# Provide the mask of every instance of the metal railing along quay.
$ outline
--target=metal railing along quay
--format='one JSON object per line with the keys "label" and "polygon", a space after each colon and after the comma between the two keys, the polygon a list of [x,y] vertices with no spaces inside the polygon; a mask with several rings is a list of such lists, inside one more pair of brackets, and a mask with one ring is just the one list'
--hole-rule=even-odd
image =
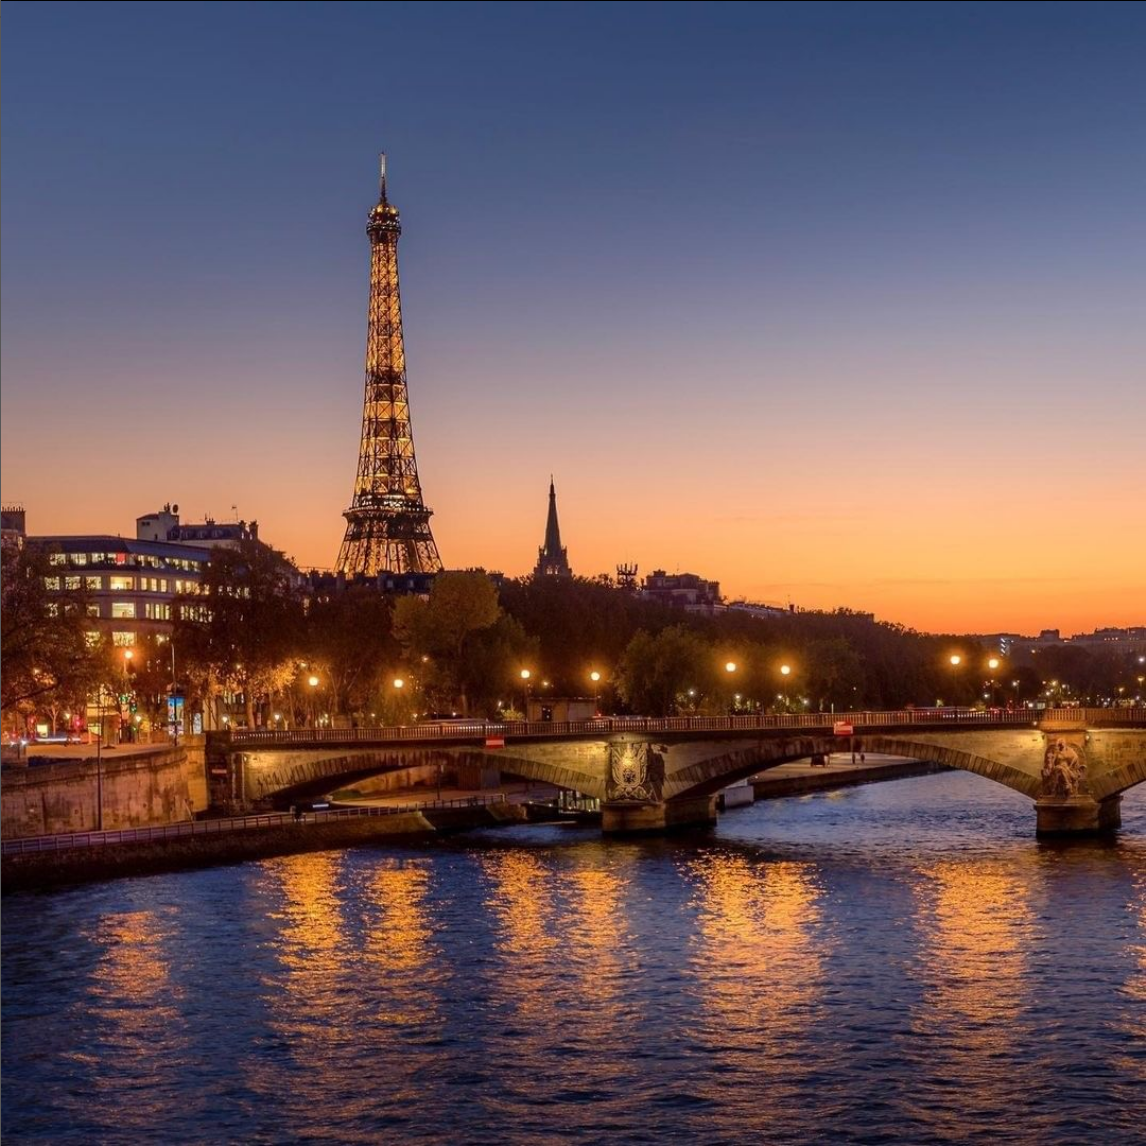
{"label": "metal railing along quay", "polygon": [[[3,841],[0,852],[4,856],[87,847],[97,847],[115,844],[163,841],[194,837],[213,836],[237,832],[299,824],[293,812],[287,812],[182,822],[160,826],[30,837]],[[307,825],[351,818],[385,816],[411,812],[456,807],[475,807],[507,802],[505,794],[500,792],[491,795],[416,802],[398,805],[358,806],[306,812],[303,817]]]}
{"label": "metal railing along quay", "polygon": [[473,741],[477,739],[560,738],[618,733],[701,732],[792,730],[831,732],[841,725],[850,725],[855,729],[881,727],[948,727],[955,725],[1030,727],[1044,720],[1083,719],[1097,723],[1146,724],[1146,707],[1125,708],[985,709],[952,708],[712,717],[612,717],[572,722],[529,722],[451,721],[399,726],[276,730],[270,729],[232,729],[218,734],[229,747],[317,744],[380,744],[419,741]]}

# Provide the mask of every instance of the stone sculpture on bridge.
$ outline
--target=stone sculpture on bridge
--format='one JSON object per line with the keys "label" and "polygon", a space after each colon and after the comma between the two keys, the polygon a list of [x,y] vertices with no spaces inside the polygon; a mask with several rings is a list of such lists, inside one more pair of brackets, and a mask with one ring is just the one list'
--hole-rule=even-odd
{"label": "stone sculpture on bridge", "polygon": [[1051,741],[1046,750],[1041,775],[1042,782],[1040,795],[1048,797],[1067,798],[1077,795],[1081,790],[1085,791],[1086,765],[1078,748],[1061,738]]}
{"label": "stone sculpture on bridge", "polygon": [[661,800],[664,776],[663,746],[655,746],[646,742],[628,741],[610,745],[610,766],[608,782],[606,788],[608,802],[615,803],[625,802],[656,803]]}

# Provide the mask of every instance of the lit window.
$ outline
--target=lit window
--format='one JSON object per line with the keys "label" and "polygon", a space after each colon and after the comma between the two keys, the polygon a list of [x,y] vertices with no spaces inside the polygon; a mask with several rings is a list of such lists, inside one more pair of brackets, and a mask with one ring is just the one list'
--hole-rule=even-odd
{"label": "lit window", "polygon": [[127,563],[127,555],[121,551],[114,554],[114,563],[117,565],[123,565]]}
{"label": "lit window", "polygon": [[67,554],[60,552],[54,552],[49,555],[49,564],[55,566],[65,565],[67,562]]}
{"label": "lit window", "polygon": [[134,589],[134,579],[129,576],[111,576],[109,579],[109,588],[113,591],[130,591]]}
{"label": "lit window", "polygon": [[84,589],[97,591],[102,589],[102,578],[98,576],[86,576],[84,579]]}
{"label": "lit window", "polygon": [[89,604],[86,606],[87,616],[97,618],[101,616],[100,607],[98,604]]}
{"label": "lit window", "polygon": [[79,590],[82,585],[82,579],[78,576],[68,576],[64,578],[64,588],[70,590]]}
{"label": "lit window", "polygon": [[99,644],[100,636],[99,631],[85,631],[85,640],[88,647],[93,647]]}
{"label": "lit window", "polygon": [[71,556],[71,564],[74,566],[83,566],[88,564],[88,553],[73,553]]}
{"label": "lit window", "polygon": [[136,634],[132,631],[112,631],[113,645],[121,647],[131,646],[136,643]]}
{"label": "lit window", "polygon": [[57,576],[44,577],[44,583],[45,589],[52,591],[59,591],[61,587],[61,579]]}
{"label": "lit window", "polygon": [[46,611],[48,616],[52,617],[56,617],[60,615],[59,603],[55,602],[48,602],[46,605]]}
{"label": "lit window", "polygon": [[114,602],[112,605],[112,619],[124,619],[135,618],[136,614],[136,607],[134,602],[128,602],[124,603]]}
{"label": "lit window", "polygon": [[168,592],[168,580],[164,578],[159,580],[160,591],[164,593]]}

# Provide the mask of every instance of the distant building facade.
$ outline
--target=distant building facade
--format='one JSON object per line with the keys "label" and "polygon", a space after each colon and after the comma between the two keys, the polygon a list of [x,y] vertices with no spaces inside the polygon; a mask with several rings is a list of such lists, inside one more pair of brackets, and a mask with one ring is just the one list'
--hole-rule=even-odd
{"label": "distant building facade", "polygon": [[[46,555],[45,587],[55,608],[66,608],[70,601],[82,602],[90,640],[103,633],[117,646],[130,647],[150,636],[166,639],[172,630],[176,608],[197,609],[186,598],[200,595],[203,575],[214,548],[237,548],[246,541],[266,545],[259,540],[257,522],[218,523],[208,518],[202,525],[186,525],[179,521],[178,507],[167,504],[160,511],[137,518],[135,539],[109,535],[48,535],[28,537],[26,542]],[[177,606],[176,597],[185,600]]]}
{"label": "distant building facade", "polygon": [[644,579],[642,597],[688,612],[713,615],[721,605],[719,582],[707,580],[695,574],[689,573],[668,574],[665,570],[655,570]]}
{"label": "distant building facade", "polygon": [[551,476],[547,520],[543,546],[539,548],[537,563],[534,570],[534,577],[559,577],[568,578],[573,576],[568,560],[566,547],[562,547],[556,503],[555,486]]}

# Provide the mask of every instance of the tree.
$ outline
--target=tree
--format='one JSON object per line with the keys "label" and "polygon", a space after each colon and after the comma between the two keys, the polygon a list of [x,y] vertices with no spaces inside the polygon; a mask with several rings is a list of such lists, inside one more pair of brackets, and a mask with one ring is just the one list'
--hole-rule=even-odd
{"label": "tree", "polygon": [[255,724],[255,702],[269,699],[292,679],[302,634],[302,607],[290,584],[290,566],[281,555],[256,542],[243,542],[238,549],[215,549],[196,593],[177,598],[174,639],[188,676],[208,701],[226,687],[243,694],[248,725]]}
{"label": "tree", "polygon": [[51,572],[45,555],[31,548],[4,544],[2,551],[2,599],[0,603],[0,658],[3,666],[0,701],[5,712],[24,704],[39,703],[51,694],[61,697],[78,694],[91,670],[92,654],[86,642],[79,599],[62,600],[48,594],[44,579]]}
{"label": "tree", "polygon": [[353,586],[338,594],[312,602],[307,614],[305,646],[308,651],[307,665],[315,669],[329,692],[333,711],[341,713],[364,712],[373,695],[385,694],[383,676],[392,676],[399,659],[399,645],[392,632],[392,606],[390,600],[371,586]]}
{"label": "tree", "polygon": [[655,636],[643,631],[638,632],[631,640],[623,655],[618,673],[617,685],[619,693],[633,711],[650,716],[665,716],[674,714],[690,688],[702,688],[711,675],[711,663],[715,654],[710,646],[681,624],[663,630]]}
{"label": "tree", "polygon": [[501,614],[496,589],[482,570],[445,572],[436,577],[428,598],[404,597],[397,601],[394,608],[393,631],[408,657],[423,665],[423,685],[430,696],[459,697],[463,714],[468,712],[467,680],[462,666],[467,643],[477,633],[494,625]]}

